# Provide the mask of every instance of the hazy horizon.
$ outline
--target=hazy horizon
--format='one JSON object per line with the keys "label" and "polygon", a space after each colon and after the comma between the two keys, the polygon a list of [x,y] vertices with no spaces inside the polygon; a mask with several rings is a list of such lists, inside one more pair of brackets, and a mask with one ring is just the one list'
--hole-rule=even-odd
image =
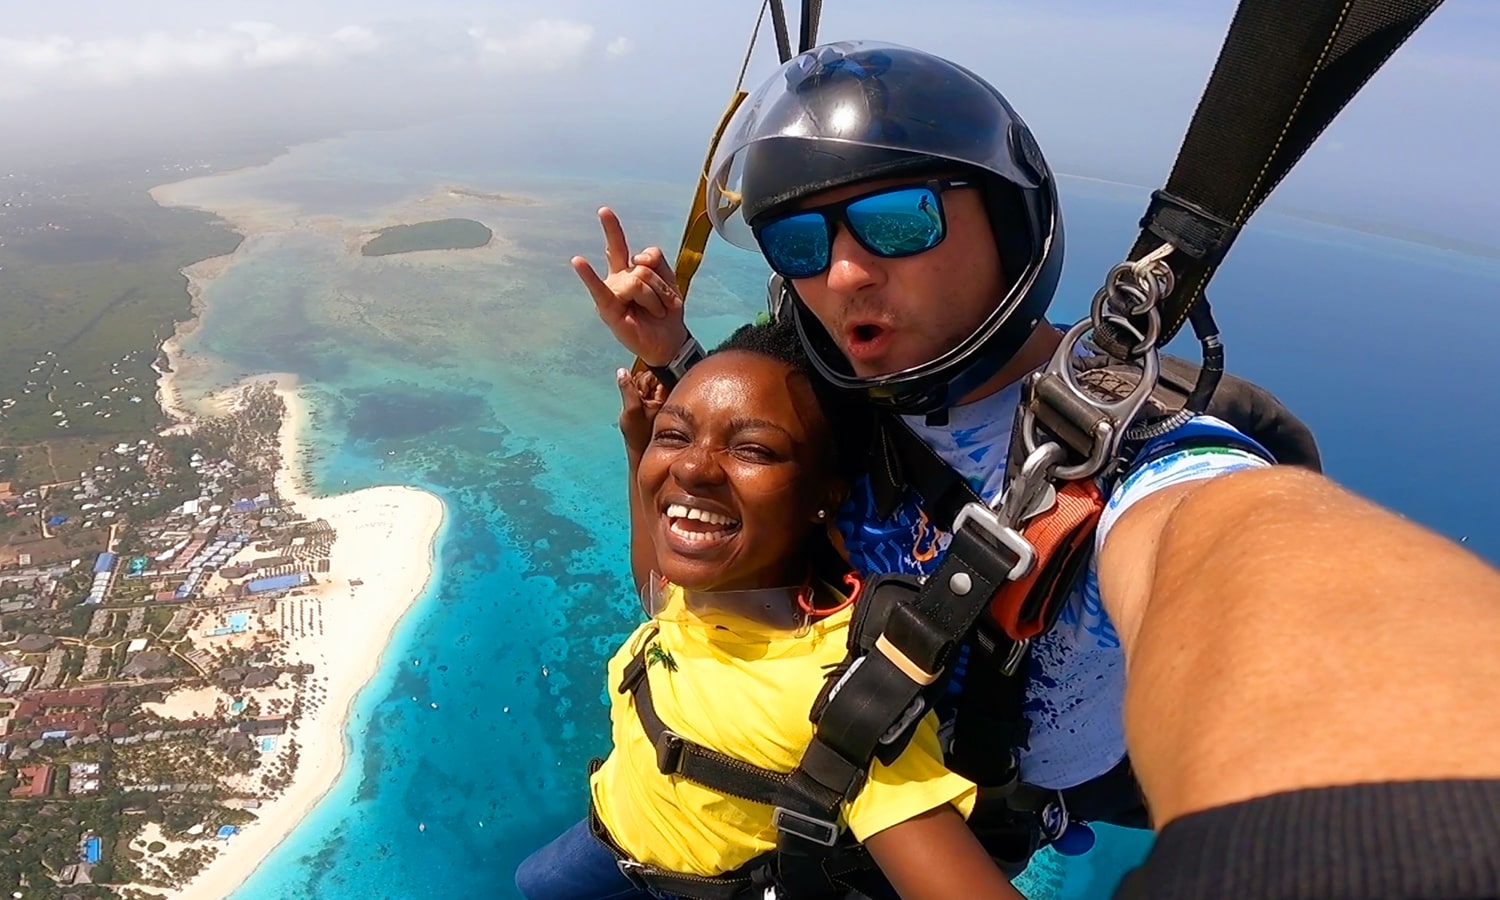
{"label": "hazy horizon", "polygon": [[[241,144],[294,143],[370,128],[396,128],[449,117],[485,119],[502,139],[589,170],[602,166],[671,182],[691,178],[733,84],[760,2],[716,4],[653,0],[624,17],[600,0],[482,4],[444,1],[418,8],[389,2],[309,4],[260,0],[250,7],[172,0],[140,10],[87,0],[78,4],[13,9],[0,42],[0,120],[7,124],[0,166],[23,169],[41,162],[97,162],[132,154],[230,150]],[[1134,0],[1126,11],[1100,0],[995,4],[961,0],[922,10],[885,0],[827,3],[819,40],[872,36],[931,50],[973,68],[1001,88],[1030,122],[1056,170],[1147,186],[1164,181],[1233,12],[1232,0]],[[1468,2],[1445,3],[1340,116],[1268,204],[1500,247],[1500,219],[1493,215],[1500,175],[1487,161],[1500,157],[1500,118],[1482,112],[1500,92],[1500,63],[1486,55],[1500,37],[1500,8]],[[775,68],[774,44],[766,27],[747,78],[752,85]]]}

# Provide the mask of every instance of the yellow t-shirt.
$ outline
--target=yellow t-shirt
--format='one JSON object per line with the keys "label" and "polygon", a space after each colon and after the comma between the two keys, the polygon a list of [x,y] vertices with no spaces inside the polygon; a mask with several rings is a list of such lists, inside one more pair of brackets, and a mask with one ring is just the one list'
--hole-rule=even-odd
{"label": "yellow t-shirt", "polygon": [[[665,726],[681,737],[762,768],[783,772],[793,771],[814,734],[809,715],[827,671],[845,657],[851,612],[847,609],[816,622],[804,637],[757,638],[666,620],[653,640],[677,663],[675,672],[658,662],[647,667],[653,703]],[[654,625],[650,622],[640,627],[608,663],[614,750],[590,781],[597,814],[615,841],[637,861],[672,871],[709,876],[731,871],[776,846],[771,807],[715,792],[682,778],[665,776],[657,770],[656,753],[639,720],[632,694],[618,692],[624,670]],[[936,731],[936,717],[928,713],[904,753],[889,768],[876,761],[860,794],[845,807],[844,818],[854,836],[861,840],[948,802],[967,817],[973,806],[976,786],[943,766]]]}

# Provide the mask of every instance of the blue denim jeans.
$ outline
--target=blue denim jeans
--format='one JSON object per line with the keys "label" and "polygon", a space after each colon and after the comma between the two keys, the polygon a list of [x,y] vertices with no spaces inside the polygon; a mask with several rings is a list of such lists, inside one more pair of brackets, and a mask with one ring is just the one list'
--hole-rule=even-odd
{"label": "blue denim jeans", "polygon": [[520,894],[529,900],[648,900],[652,895],[635,887],[619,869],[614,854],[593,835],[588,819],[584,819],[524,860],[516,871],[515,882]]}

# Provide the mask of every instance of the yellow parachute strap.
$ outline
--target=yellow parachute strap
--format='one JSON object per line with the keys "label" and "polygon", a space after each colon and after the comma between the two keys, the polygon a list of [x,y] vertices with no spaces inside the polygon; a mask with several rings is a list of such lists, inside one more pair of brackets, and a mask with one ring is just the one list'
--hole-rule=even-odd
{"label": "yellow parachute strap", "polygon": [[[723,134],[731,118],[748,95],[743,89],[744,80],[767,7],[778,0],[763,0],[742,63],[731,100],[723,113],[710,141],[687,219],[674,268],[679,292],[685,302],[691,282],[701,264],[712,227],[707,211],[708,170]],[[637,357],[631,371],[638,373],[646,368],[645,363]]]}
{"label": "yellow parachute strap", "polygon": [[701,264],[712,227],[707,211],[707,199],[708,169],[717,146],[730,119],[748,94],[742,90],[736,90],[719,123],[709,147],[691,206],[674,269],[680,294],[685,300],[692,279]]}
{"label": "yellow parachute strap", "polygon": [[775,3],[774,13],[781,9],[780,0],[762,0],[758,14],[737,77],[733,94],[711,138],[685,227],[674,270],[680,294],[685,300],[692,279],[701,263],[712,228],[707,215],[707,190],[708,170],[718,145],[731,118],[748,94],[743,89],[744,80],[767,9]]}

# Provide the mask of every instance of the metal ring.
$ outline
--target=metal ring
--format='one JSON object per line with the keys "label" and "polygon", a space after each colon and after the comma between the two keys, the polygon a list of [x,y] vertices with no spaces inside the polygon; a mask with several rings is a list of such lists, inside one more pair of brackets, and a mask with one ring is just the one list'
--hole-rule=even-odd
{"label": "metal ring", "polygon": [[1101,289],[1095,297],[1090,309],[1090,316],[1096,333],[1102,324],[1107,321],[1121,325],[1137,338],[1139,342],[1128,352],[1131,358],[1139,357],[1155,344],[1160,334],[1160,313],[1154,306],[1143,312],[1147,319],[1147,327],[1144,333],[1131,322],[1126,316],[1105,307],[1105,289]]}
{"label": "metal ring", "polygon": [[[1082,385],[1074,368],[1074,348],[1087,332],[1096,326],[1092,317],[1082,319],[1071,327],[1063,337],[1043,374],[1059,376],[1066,388],[1078,398],[1104,413],[1105,419],[1095,427],[1088,459],[1079,465],[1056,468],[1050,475],[1055,480],[1071,480],[1091,476],[1104,468],[1117,448],[1125,430],[1135,417],[1159,377],[1160,361],[1154,343],[1159,331],[1159,315],[1153,310],[1149,315],[1151,324],[1144,335],[1125,318],[1108,314],[1109,321],[1116,321],[1141,340],[1139,356],[1143,377],[1126,397],[1114,402],[1101,401]],[[1022,407],[1021,437],[1029,459],[1043,444],[1038,438],[1035,412],[1030,403]]]}
{"label": "metal ring", "polygon": [[1153,308],[1146,312],[1147,327],[1144,333],[1128,318],[1118,313],[1105,310],[1101,300],[1091,312],[1091,317],[1096,333],[1103,322],[1109,322],[1123,328],[1136,337],[1139,342],[1129,350],[1129,357],[1133,359],[1142,355],[1154,346],[1160,335],[1161,320],[1159,311]]}
{"label": "metal ring", "polygon": [[[1130,270],[1136,282],[1146,288],[1159,301],[1169,295],[1175,288],[1176,282],[1175,273],[1165,260],[1159,259],[1144,268],[1140,267],[1138,262],[1121,264]],[[1148,279],[1152,282],[1151,287],[1146,287]]]}
{"label": "metal ring", "polygon": [[1121,309],[1121,304],[1117,302],[1110,302],[1112,310],[1130,316],[1142,316],[1154,308],[1156,300],[1149,291],[1136,284],[1122,281],[1109,286],[1111,301],[1117,301],[1123,296],[1131,297],[1137,301],[1135,305],[1125,309]]}
{"label": "metal ring", "polygon": [[1175,290],[1176,282],[1175,273],[1165,261],[1158,260],[1151,268],[1150,274],[1156,279],[1159,287],[1158,300],[1167,297]]}
{"label": "metal ring", "polygon": [[[1166,284],[1156,271],[1156,267],[1164,267],[1164,263],[1159,263],[1142,271],[1133,264],[1120,264],[1113,268],[1106,281],[1113,286],[1131,285],[1154,305],[1162,300],[1168,292]],[[1131,315],[1143,315],[1146,309],[1142,308],[1138,311],[1132,310]],[[1165,270],[1170,276],[1170,269]]]}

